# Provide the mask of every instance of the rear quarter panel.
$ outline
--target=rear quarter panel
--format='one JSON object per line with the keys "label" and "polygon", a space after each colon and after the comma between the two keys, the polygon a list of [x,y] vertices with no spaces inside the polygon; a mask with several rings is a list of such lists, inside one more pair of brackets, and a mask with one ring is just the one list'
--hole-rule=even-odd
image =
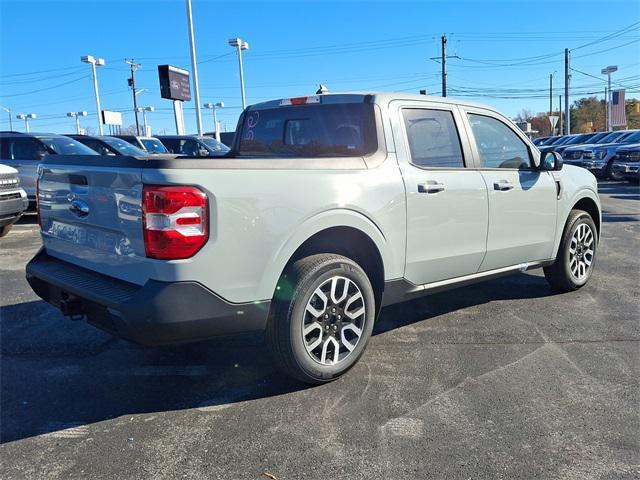
{"label": "rear quarter panel", "polygon": [[272,298],[278,279],[291,256],[304,241],[319,231],[336,226],[349,226],[362,230],[375,242],[383,258],[386,280],[403,276],[405,253],[405,204],[404,187],[394,155],[390,154],[378,168],[347,170],[303,170],[149,169],[143,170],[143,182],[149,184],[173,183],[199,186],[209,197],[211,215],[209,240],[203,249],[190,259],[177,261],[150,261],[152,268],[150,277],[165,281],[192,280],[200,282],[230,302],[246,302]]}

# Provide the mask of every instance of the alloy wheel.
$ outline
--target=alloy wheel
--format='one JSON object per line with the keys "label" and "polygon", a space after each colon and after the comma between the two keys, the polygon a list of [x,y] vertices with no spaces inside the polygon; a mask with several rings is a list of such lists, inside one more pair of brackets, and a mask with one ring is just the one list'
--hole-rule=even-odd
{"label": "alloy wheel", "polygon": [[363,332],[366,316],[366,308],[361,290],[355,282],[348,278],[341,276],[333,276],[325,281],[315,289],[307,303],[302,324],[302,333],[304,345],[307,352],[313,360],[323,365],[335,365],[345,360],[354,350],[360,341]]}

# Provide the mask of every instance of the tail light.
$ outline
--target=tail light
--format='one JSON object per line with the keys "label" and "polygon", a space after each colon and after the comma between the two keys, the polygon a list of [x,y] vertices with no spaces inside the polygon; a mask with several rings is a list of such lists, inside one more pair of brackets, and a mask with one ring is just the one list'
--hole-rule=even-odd
{"label": "tail light", "polygon": [[143,189],[143,223],[145,250],[147,257],[166,260],[190,258],[201,249],[208,239],[208,202],[206,194],[197,188],[190,186],[175,186],[145,185]]}

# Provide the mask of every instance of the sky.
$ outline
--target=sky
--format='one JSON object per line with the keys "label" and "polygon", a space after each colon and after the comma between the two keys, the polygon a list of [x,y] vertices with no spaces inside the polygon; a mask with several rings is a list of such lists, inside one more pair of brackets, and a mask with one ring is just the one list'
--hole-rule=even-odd
{"label": "sky", "polygon": [[[640,1],[545,1],[527,2],[451,1],[407,2],[361,1],[326,2],[316,1],[262,2],[192,0],[201,103],[224,101],[225,108],[218,113],[223,129],[234,130],[241,106],[237,53],[226,42],[236,36],[250,43],[243,55],[248,105],[270,99],[313,94],[321,82],[332,91],[420,91],[440,96],[440,51],[441,35],[447,36],[448,95],[486,103],[513,117],[525,108],[535,113],[549,110],[549,75],[553,75],[553,107],[558,108],[558,95],[563,94],[564,48],[571,48],[572,100],[591,94],[603,96],[607,78],[599,73],[604,66],[617,65],[619,70],[612,77],[616,87],[627,87],[627,98],[640,96]],[[14,115],[35,112],[38,118],[31,122],[31,131],[69,133],[75,130],[74,120],[65,116],[68,111],[89,111],[80,124],[96,128],[97,124],[90,66],[79,61],[82,54],[105,58],[106,65],[97,69],[102,109],[123,111],[125,127],[134,123],[127,57],[143,66],[136,72],[139,106],[154,106],[156,111],[147,115],[153,133],[175,133],[171,101],[160,98],[157,64],[170,64],[191,70],[190,63],[185,0],[21,1],[0,0],[0,106],[12,110],[15,131],[25,127]],[[184,103],[187,132],[196,132],[194,101]],[[211,110],[202,110],[205,131],[214,130]],[[0,129],[9,129],[8,113],[0,109]]]}

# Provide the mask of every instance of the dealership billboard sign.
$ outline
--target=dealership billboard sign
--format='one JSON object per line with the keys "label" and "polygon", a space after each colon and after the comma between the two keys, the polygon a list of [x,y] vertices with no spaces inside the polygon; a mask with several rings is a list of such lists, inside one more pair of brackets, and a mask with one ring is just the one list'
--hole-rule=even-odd
{"label": "dealership billboard sign", "polygon": [[168,99],[182,101],[190,101],[191,97],[189,75],[189,71],[170,65],[158,65],[158,70],[160,86],[161,97]]}

